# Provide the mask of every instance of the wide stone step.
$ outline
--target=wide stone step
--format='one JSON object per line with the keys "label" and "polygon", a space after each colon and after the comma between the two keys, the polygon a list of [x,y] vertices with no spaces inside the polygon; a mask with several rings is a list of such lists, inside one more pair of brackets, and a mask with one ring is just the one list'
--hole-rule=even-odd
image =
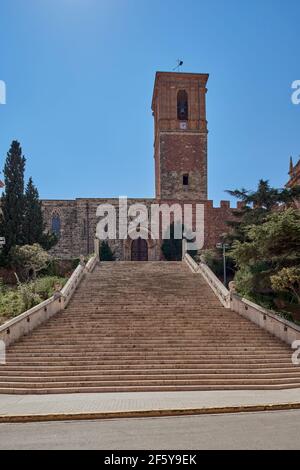
{"label": "wide stone step", "polygon": [[268,385],[236,385],[228,386],[220,385],[192,386],[188,385],[180,386],[139,386],[95,387],[80,387],[58,388],[47,389],[29,388],[12,388],[0,387],[0,394],[15,394],[19,395],[24,394],[33,394],[37,395],[42,394],[58,394],[91,393],[112,393],[135,392],[161,392],[184,391],[192,391],[243,390],[277,390],[299,388],[299,383],[294,384]]}
{"label": "wide stone step", "polygon": [[4,370],[0,370],[0,377],[8,377],[21,378],[37,377],[51,377],[57,377],[62,375],[68,377],[94,376],[105,375],[131,375],[135,376],[142,375],[178,375],[184,374],[203,375],[207,374],[210,375],[235,376],[240,374],[245,375],[250,374],[251,376],[256,375],[276,376],[288,374],[294,376],[298,374],[297,368],[292,365],[286,365],[284,368],[279,366],[267,368],[263,365],[253,367],[240,365],[239,367],[233,368],[229,366],[220,368],[215,363],[214,367],[208,366],[207,367],[195,368],[191,366],[180,367],[176,365],[172,368],[167,368],[162,365],[153,365],[149,366],[145,365],[141,369],[138,365],[135,370],[134,367],[122,366],[98,366],[88,366],[84,368],[79,366],[67,367],[33,367],[29,366],[17,367],[12,367],[6,366]]}
{"label": "wide stone step", "polygon": [[[269,333],[263,332],[250,327],[243,328],[243,325],[231,329],[229,335],[229,326],[227,329],[225,324],[216,330],[213,325],[204,325],[200,322],[197,323],[175,324],[170,332],[170,328],[167,324],[163,324],[159,327],[153,327],[153,323],[147,322],[143,323],[125,322],[123,324],[114,322],[114,325],[110,326],[111,325],[101,322],[90,322],[88,321],[84,324],[55,325],[53,324],[49,325],[49,328],[40,330],[39,335],[46,334],[53,332],[62,335],[64,335],[68,331],[74,335],[78,335],[82,333],[89,333],[97,335],[97,334],[102,333],[109,336],[113,336],[117,333],[128,334],[132,332],[137,332],[145,334],[148,330],[159,333],[161,330],[162,334],[176,335],[184,333],[189,334],[191,333],[200,336],[209,336],[213,338],[213,334],[228,336],[239,334],[244,336],[248,334],[255,333],[257,330],[258,335],[271,336]],[[59,333],[56,331],[59,326]],[[34,336],[38,335],[34,332]]]}
{"label": "wide stone step", "polygon": [[73,312],[69,310],[59,314],[49,322],[54,323],[63,321],[74,322],[83,322],[87,319],[92,320],[109,320],[113,318],[116,320],[124,321],[129,319],[142,321],[146,321],[150,318],[160,321],[174,320],[175,322],[190,321],[201,321],[205,324],[213,320],[216,324],[220,323],[220,319],[222,318],[229,323],[234,316],[239,323],[247,323],[246,319],[237,316],[237,314],[232,312],[228,312],[225,314],[212,309],[203,310],[199,309],[195,311],[191,311],[188,309],[180,314],[171,309],[157,310],[152,307],[152,308],[148,310],[144,309],[136,311],[132,308],[126,310],[116,309],[117,310],[110,309],[93,312],[84,307],[81,307],[79,312]]}
{"label": "wide stone step", "polygon": [[193,354],[197,355],[212,354],[218,353],[219,354],[233,354],[237,355],[246,353],[250,353],[259,355],[260,353],[269,355],[276,354],[282,354],[288,352],[279,345],[271,346],[267,348],[263,346],[244,346],[238,347],[235,345],[223,345],[217,348],[213,345],[201,346],[188,346],[180,348],[176,346],[143,346],[139,347],[134,345],[130,349],[127,345],[121,346],[117,344],[109,349],[100,346],[93,348],[80,349],[76,346],[72,348],[61,347],[61,349],[54,346],[51,348],[45,346],[40,348],[16,347],[7,353],[14,356],[25,355],[33,355],[33,356],[50,354],[54,356],[63,354],[68,355],[80,355],[84,354],[86,356],[96,354],[103,356],[119,355],[121,353],[131,355],[143,355],[144,353],[151,352],[151,354],[174,354],[179,355]]}
{"label": "wide stone step", "polygon": [[279,385],[275,384],[269,385],[262,385],[258,384],[252,385],[207,385],[203,386],[197,385],[174,385],[170,386],[166,385],[152,386],[147,385],[145,386],[138,385],[132,386],[125,386],[121,385],[112,387],[111,386],[95,387],[69,387],[65,388],[61,387],[51,388],[21,388],[0,387],[0,394],[53,394],[96,393],[105,393],[140,392],[161,392],[184,391],[201,391],[234,390],[277,390],[299,388],[299,383],[285,383]]}
{"label": "wide stone step", "polygon": [[[33,349],[15,349],[10,352],[8,358],[24,356],[46,357],[50,355],[53,357],[74,357],[79,356],[78,349],[80,349],[80,355],[84,355],[84,357],[93,356],[97,355],[103,357],[116,356],[120,357],[120,354],[133,357],[149,355],[153,356],[157,355],[162,356],[169,356],[174,354],[178,357],[182,357],[188,355],[192,355],[196,357],[200,357],[204,355],[215,355],[215,349],[190,347],[180,348],[176,347],[172,348],[155,347],[151,346],[138,348],[133,346],[131,349],[118,347],[112,348],[108,352],[107,348],[80,348],[75,347],[67,349],[63,347],[59,348],[55,347],[47,349],[37,348]],[[249,346],[244,349],[238,349],[233,346],[231,347],[225,345],[224,347],[218,349],[218,354],[222,353],[228,355],[232,354],[237,355],[241,355],[245,353],[249,354],[264,355],[281,355],[287,353],[278,348],[269,348],[271,349],[252,347]]]}
{"label": "wide stone step", "polygon": [[33,382],[29,381],[17,382],[4,382],[0,380],[0,389],[5,387],[8,389],[29,389],[33,391],[36,389],[45,389],[47,390],[59,388],[82,388],[84,390],[90,387],[94,388],[117,387],[121,386],[128,387],[142,386],[153,387],[166,386],[179,387],[192,386],[201,387],[217,386],[221,387],[256,386],[254,385],[268,387],[274,385],[283,386],[300,384],[300,378],[285,378],[279,379],[251,378],[246,377],[242,378],[215,378],[175,379],[170,379],[152,380],[148,379],[140,380],[136,379],[130,380],[112,380],[88,381],[88,380],[72,382],[73,381],[62,381],[58,380],[54,382],[44,381],[46,382]]}
{"label": "wide stone step", "polygon": [[54,374],[34,375],[30,374],[26,375],[14,375],[0,376],[0,383],[7,382],[11,383],[20,382],[30,383],[61,382],[78,382],[82,383],[97,382],[113,382],[150,381],[181,381],[190,382],[208,380],[221,381],[235,379],[233,380],[244,381],[263,380],[267,382],[279,379],[292,379],[293,382],[300,381],[300,375],[294,372],[270,373],[255,371],[243,373],[234,370],[234,373],[214,371],[210,373],[204,372],[201,373],[197,371],[193,373],[185,371],[167,372],[163,369],[159,372],[153,373],[138,372],[132,373],[126,372],[122,373],[96,373],[90,376],[86,373],[72,375],[63,372]]}
{"label": "wide stone step", "polygon": [[[10,349],[10,352],[18,352],[22,351],[31,352],[36,350],[46,352],[46,350],[52,351],[56,349],[62,352],[62,350],[69,351],[79,350],[84,351],[95,351],[99,352],[103,351],[130,350],[134,349],[138,351],[141,350],[154,348],[159,350],[166,349],[198,350],[217,349],[220,351],[224,350],[233,349],[237,351],[243,351],[253,349],[258,351],[266,349],[283,351],[285,349],[279,344],[275,344],[270,341],[266,341],[264,346],[254,339],[248,342],[243,339],[240,340],[241,344],[238,348],[233,341],[222,341],[222,346],[219,348],[219,342],[212,342],[200,340],[172,341],[159,342],[149,339],[136,341],[133,336],[129,342],[120,338],[115,338],[111,340],[100,340],[94,343],[92,342],[74,341],[74,343],[52,342],[47,339],[47,345],[43,346],[39,345],[38,341],[29,341],[21,344]],[[288,351],[287,347],[285,350]]]}
{"label": "wide stone step", "polygon": [[159,341],[154,336],[149,338],[144,338],[132,336],[128,339],[118,336],[111,338],[101,338],[97,341],[86,342],[82,340],[71,342],[56,341],[48,339],[47,344],[42,347],[37,340],[29,339],[15,346],[10,350],[15,350],[30,348],[41,348],[65,347],[66,349],[73,348],[84,348],[84,350],[94,349],[107,349],[126,348],[130,349],[135,348],[137,349],[145,347],[172,348],[185,347],[196,348],[212,348],[216,349],[229,348],[234,348],[243,350],[249,347],[254,347],[267,349],[272,348],[283,350],[284,349],[288,350],[290,348],[283,348],[279,341],[272,341],[272,338],[267,338],[263,344],[257,339],[248,340],[242,337],[237,338],[240,342],[239,346],[232,338],[222,338],[211,341],[207,338],[189,339],[191,338],[171,339]]}
{"label": "wide stone step", "polygon": [[109,360],[129,360],[156,359],[174,360],[184,362],[188,360],[194,360],[201,361],[215,358],[219,360],[223,358],[224,360],[241,361],[245,359],[278,360],[283,358],[291,360],[292,356],[287,350],[270,352],[268,350],[259,352],[251,350],[242,352],[233,350],[234,351],[215,352],[217,351],[201,351],[196,353],[192,351],[181,354],[181,351],[163,352],[165,353],[157,352],[156,354],[151,351],[141,351],[137,353],[133,350],[131,351],[117,351],[103,352],[95,354],[89,353],[83,354],[82,352],[60,353],[58,352],[56,356],[51,352],[50,356],[46,354],[42,356],[37,353],[16,353],[8,351],[7,356],[6,355],[7,361],[27,359],[28,360],[59,360],[63,358],[66,360],[90,360],[94,359]]}
{"label": "wide stone step", "polygon": [[[199,332],[194,329],[185,329],[181,332],[176,330],[171,332],[166,329],[157,329],[153,328],[150,330],[129,328],[125,331],[119,328],[107,330],[90,328],[91,329],[84,329],[83,332],[88,334],[88,339],[83,335],[81,329],[75,330],[72,329],[72,339],[77,340],[86,341],[90,338],[92,342],[97,342],[100,338],[104,340],[110,340],[115,338],[122,339],[130,338],[133,334],[140,338],[148,339],[149,335],[157,337],[160,332],[159,338],[163,341],[169,338],[172,339],[186,339],[197,340],[200,338],[217,341],[222,337],[225,340],[232,338],[233,341],[239,338],[243,338],[245,341],[255,339],[259,340],[267,338],[275,340],[275,338],[266,332],[260,331],[247,331],[245,332],[240,330],[233,332],[233,339],[231,335],[222,335],[222,331],[216,333],[217,340],[213,334],[213,331],[209,330],[204,333]],[[49,328],[48,332],[45,330],[33,335],[28,335],[23,338],[20,343],[25,341],[34,340],[42,341],[43,339],[52,340],[63,340],[70,341],[63,332],[57,333],[55,329]]]}
{"label": "wide stone step", "polygon": [[[187,335],[191,334],[199,336],[208,336],[212,338],[214,334],[220,336],[222,333],[225,338],[232,335],[242,335],[246,336],[249,334],[255,334],[255,329],[244,329],[238,328],[232,329],[229,336],[228,330],[225,326],[216,331],[211,325],[207,328],[199,323],[194,325],[188,324],[184,325],[175,325],[171,332],[167,325],[162,325],[161,328],[153,328],[153,324],[145,322],[145,324],[140,326],[127,323],[121,324],[115,324],[111,327],[108,325],[100,324],[94,324],[90,323],[88,328],[86,324],[81,327],[80,325],[71,325],[67,327],[61,327],[59,334],[62,336],[69,331],[71,333],[78,336],[82,333],[90,333],[96,335],[103,334],[109,337],[115,336],[116,334],[120,334],[124,335],[136,332],[145,335],[147,331],[158,333],[161,331],[162,334],[176,336],[183,334]],[[55,325],[50,325],[48,330],[44,329],[40,331],[39,335],[44,335],[50,333],[57,333],[57,329]],[[258,332],[258,335],[264,336],[268,335],[270,337],[271,335],[265,332]],[[202,335],[202,329],[204,329],[204,333]],[[35,337],[38,334],[34,334]]]}
{"label": "wide stone step", "polygon": [[[100,364],[96,362],[92,362],[88,361],[75,362],[69,361],[49,362],[37,363],[27,362],[19,364],[16,362],[7,364],[8,371],[12,368],[13,374],[25,372],[25,375],[31,372],[35,375],[39,371],[49,372],[61,372],[63,368],[67,372],[75,373],[85,367],[85,372],[97,370],[97,373],[106,373],[107,370],[124,371],[144,370],[155,371],[170,369],[183,370],[187,372],[192,368],[199,368],[204,371],[207,370],[224,370],[224,372],[232,370],[233,366],[232,362],[218,363],[211,362],[201,363],[192,361],[183,364],[163,360],[161,361],[135,361],[101,362]],[[285,372],[293,371],[295,376],[299,376],[299,369],[292,369],[290,364],[285,359],[277,363],[271,363],[271,366],[279,370],[279,366],[283,367]],[[252,361],[238,363],[235,369],[239,374],[239,370],[251,369],[253,372]],[[258,372],[265,369],[265,363],[261,361],[256,366],[255,371]],[[2,377],[6,377],[5,369],[3,369]]]}
{"label": "wide stone step", "polygon": [[72,381],[60,380],[50,382],[46,380],[41,382],[28,381],[18,382],[12,381],[4,382],[0,377],[0,389],[4,386],[14,388],[20,387],[25,388],[47,388],[47,389],[59,387],[65,388],[77,386],[78,387],[84,387],[89,385],[92,387],[117,386],[121,385],[125,386],[144,385],[142,386],[176,385],[180,386],[191,385],[197,386],[216,385],[221,385],[225,386],[230,385],[269,385],[296,384],[296,383],[300,384],[300,377],[282,378],[257,378],[253,379],[248,377],[223,378],[202,378],[200,377],[189,379],[180,378],[176,379],[172,377],[154,380],[147,378],[141,380],[134,378],[130,380],[121,379],[113,380],[109,377],[98,380],[88,380],[86,377],[85,380]]}

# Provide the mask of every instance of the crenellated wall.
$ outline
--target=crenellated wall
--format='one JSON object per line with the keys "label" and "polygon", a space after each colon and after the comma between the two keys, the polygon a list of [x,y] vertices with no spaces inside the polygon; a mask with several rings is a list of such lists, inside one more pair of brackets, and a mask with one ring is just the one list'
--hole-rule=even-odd
{"label": "crenellated wall", "polygon": [[[94,240],[96,232],[96,227],[99,220],[96,215],[97,207],[101,204],[110,204],[116,208],[117,220],[117,229],[118,227],[118,217],[119,199],[90,199],[62,200],[48,200],[42,201],[42,205],[45,219],[47,226],[47,230],[51,230],[51,223],[53,215],[59,214],[61,222],[61,235],[58,243],[52,250],[53,255],[64,259],[86,255],[92,253],[94,248]],[[213,248],[220,240],[220,236],[229,229],[226,222],[234,218],[233,211],[237,207],[231,207],[229,201],[221,201],[220,207],[214,207],[213,202],[209,200],[203,201],[189,201],[146,199],[127,199],[128,206],[138,203],[143,204],[148,208],[149,218],[150,221],[150,210],[151,204],[167,204],[169,207],[175,204],[179,204],[183,208],[184,204],[191,204],[193,208],[193,214],[195,214],[196,204],[203,204],[204,208],[204,232],[205,248]],[[109,242],[118,260],[130,259],[130,248],[128,240],[120,240],[116,239]],[[152,243],[152,249],[149,251],[151,259],[161,260],[161,252],[160,248],[162,235],[161,233],[160,239]],[[173,221],[173,216],[171,212],[171,221]]]}

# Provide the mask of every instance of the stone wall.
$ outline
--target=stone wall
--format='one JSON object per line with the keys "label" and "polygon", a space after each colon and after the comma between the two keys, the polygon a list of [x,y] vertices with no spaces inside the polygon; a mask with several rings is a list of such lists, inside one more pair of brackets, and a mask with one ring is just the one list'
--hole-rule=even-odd
{"label": "stone wall", "polygon": [[[118,217],[119,199],[94,199],[78,199],[70,201],[42,201],[44,215],[47,226],[47,230],[51,230],[51,222],[54,214],[59,214],[61,221],[61,235],[58,243],[52,250],[52,254],[58,258],[67,259],[92,253],[94,249],[94,241],[98,219],[96,215],[97,207],[101,204],[110,204],[116,208],[117,218],[117,229],[118,227]],[[205,248],[213,248],[220,240],[220,235],[229,230],[226,221],[233,219],[233,211],[228,201],[222,201],[220,207],[213,207],[213,201],[202,201],[198,200],[197,203],[204,205],[205,237]],[[131,239],[124,240],[110,240],[109,243],[114,253],[117,260],[129,260]],[[146,205],[150,215],[150,207],[152,203],[169,205],[178,204],[182,207],[185,203],[193,205],[193,211],[195,214],[196,203],[194,200],[179,201],[174,199],[161,201],[153,199],[128,199],[128,206],[137,203],[141,203]],[[161,244],[162,234],[160,234],[160,240],[154,240],[149,242],[149,259],[157,260],[161,259],[161,252],[160,248]]]}
{"label": "stone wall", "polygon": [[46,225],[46,229],[51,232],[52,228],[52,219],[54,215],[58,215],[61,221],[61,235],[59,241],[52,251],[53,255],[63,259],[66,258],[77,257],[81,253],[81,248],[79,245],[78,221],[77,216],[78,214],[76,200],[44,200],[42,203],[43,214]]}

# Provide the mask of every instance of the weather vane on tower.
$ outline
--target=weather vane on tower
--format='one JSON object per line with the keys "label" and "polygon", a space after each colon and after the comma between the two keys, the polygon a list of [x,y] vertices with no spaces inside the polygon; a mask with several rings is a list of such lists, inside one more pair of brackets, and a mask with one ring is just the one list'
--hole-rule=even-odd
{"label": "weather vane on tower", "polygon": [[177,64],[175,68],[174,67],[173,71],[176,71],[181,72],[182,71],[183,61],[181,59],[177,59]]}

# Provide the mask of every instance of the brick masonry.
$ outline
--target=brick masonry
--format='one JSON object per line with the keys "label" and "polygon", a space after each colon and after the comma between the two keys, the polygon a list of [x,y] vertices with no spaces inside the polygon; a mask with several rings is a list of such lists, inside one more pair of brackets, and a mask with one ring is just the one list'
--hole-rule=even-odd
{"label": "brick masonry", "polygon": [[[164,73],[157,72],[155,81],[152,104],[155,132],[154,152],[155,162],[156,194],[157,199],[200,200],[207,200],[207,135],[206,104],[206,86],[208,78],[207,74]],[[185,117],[178,116],[178,109],[180,105],[179,96],[183,91],[187,96]],[[188,175],[189,185],[183,186],[183,175]]]}

